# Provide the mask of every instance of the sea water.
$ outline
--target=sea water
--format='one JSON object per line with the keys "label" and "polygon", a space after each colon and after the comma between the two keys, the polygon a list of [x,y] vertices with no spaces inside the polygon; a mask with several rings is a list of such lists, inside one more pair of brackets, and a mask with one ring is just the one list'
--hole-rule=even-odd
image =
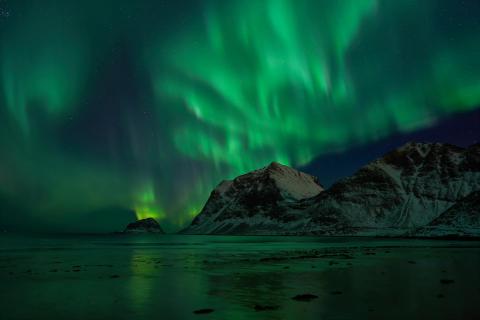
{"label": "sea water", "polygon": [[[0,239],[0,319],[265,319],[480,319],[480,241],[463,241],[322,237],[142,235],[21,235],[1,234]],[[291,298],[301,294],[311,294],[317,297],[307,301],[299,301]],[[199,309],[213,309],[209,314],[195,314]]]}

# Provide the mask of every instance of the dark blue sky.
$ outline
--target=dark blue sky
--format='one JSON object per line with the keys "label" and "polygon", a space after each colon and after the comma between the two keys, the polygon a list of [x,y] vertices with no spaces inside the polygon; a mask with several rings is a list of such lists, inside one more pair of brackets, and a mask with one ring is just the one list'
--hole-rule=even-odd
{"label": "dark blue sky", "polygon": [[339,179],[351,175],[362,166],[396,148],[406,143],[411,141],[432,143],[439,142],[453,144],[463,147],[467,147],[480,142],[480,110],[475,110],[470,112],[455,114],[448,118],[438,122],[431,127],[407,133],[396,133],[384,139],[364,145],[353,147],[341,152],[324,155],[316,158],[310,164],[299,168],[318,177],[321,183],[326,187],[328,187]]}

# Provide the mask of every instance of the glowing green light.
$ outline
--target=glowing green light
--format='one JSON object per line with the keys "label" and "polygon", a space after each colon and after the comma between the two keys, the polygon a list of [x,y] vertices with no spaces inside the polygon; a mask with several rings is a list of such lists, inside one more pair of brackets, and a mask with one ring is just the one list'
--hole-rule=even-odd
{"label": "glowing green light", "polygon": [[159,1],[103,1],[10,1],[12,16],[0,18],[0,152],[0,193],[16,199],[31,198],[27,205],[35,216],[53,219],[69,212],[95,212],[100,208],[130,208],[137,212],[138,218],[155,217],[169,228],[185,224],[201,209],[211,191],[219,182],[276,161],[293,166],[306,164],[316,157],[430,126],[456,112],[471,110],[480,106],[480,76],[478,7],[469,0],[459,5],[453,1],[309,0],[216,0],[194,1],[192,6],[172,4],[168,9]]}

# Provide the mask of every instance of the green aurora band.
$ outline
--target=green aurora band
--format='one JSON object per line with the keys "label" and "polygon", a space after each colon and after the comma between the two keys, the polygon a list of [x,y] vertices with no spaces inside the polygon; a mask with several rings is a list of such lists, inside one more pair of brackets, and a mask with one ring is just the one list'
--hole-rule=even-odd
{"label": "green aurora band", "polygon": [[[191,12],[180,14],[185,5],[167,9],[161,4],[127,1],[77,4],[73,2],[32,4],[11,8],[12,16],[0,18],[0,151],[0,196],[19,200],[30,194],[25,210],[45,219],[53,220],[66,215],[77,216],[106,207],[121,207],[135,210],[138,217],[155,216],[171,230],[184,226],[201,208],[211,189],[220,181],[263,166],[273,160],[294,166],[306,165],[317,156],[373,142],[399,132],[408,132],[429,126],[453,113],[472,110],[480,105],[480,26],[472,9],[480,10],[474,3],[469,10],[460,10],[454,2],[436,0],[416,1],[345,0],[341,1],[238,0],[193,2]],[[128,138],[124,143],[111,144],[112,154],[128,153],[128,164],[119,157],[97,157],[74,145],[68,151],[61,143],[60,129],[84,113],[84,98],[105,82],[90,82],[105,66],[101,63],[119,38],[128,46],[135,77],[142,78],[144,99],[133,101],[136,108],[152,106],[152,135],[128,112],[120,110],[115,113]],[[15,17],[15,8],[23,14]]]}

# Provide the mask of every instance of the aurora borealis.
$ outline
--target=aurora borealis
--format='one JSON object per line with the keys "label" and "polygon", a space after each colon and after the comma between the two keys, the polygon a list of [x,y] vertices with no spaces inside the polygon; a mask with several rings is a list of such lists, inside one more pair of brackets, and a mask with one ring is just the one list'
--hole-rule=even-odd
{"label": "aurora borealis", "polygon": [[0,202],[1,218],[5,225],[22,224],[25,218],[37,225],[57,228],[87,230],[93,219],[115,219],[115,212],[135,211],[138,217],[156,216],[167,230],[175,230],[190,222],[217,183],[274,161],[297,167],[308,167],[315,159],[324,155],[347,154],[350,150],[430,128],[459,114],[473,112],[480,106],[480,2],[445,0],[354,0],[332,1],[325,0],[139,1],[0,1]]}

